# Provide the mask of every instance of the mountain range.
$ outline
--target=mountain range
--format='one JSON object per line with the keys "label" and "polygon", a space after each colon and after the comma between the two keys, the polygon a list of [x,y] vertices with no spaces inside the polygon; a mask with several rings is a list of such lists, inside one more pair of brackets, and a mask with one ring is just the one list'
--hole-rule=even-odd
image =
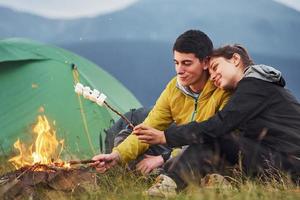
{"label": "mountain range", "polygon": [[90,18],[84,18],[73,20],[53,20],[26,13],[17,12],[0,6],[0,38],[15,37],[24,37],[61,46],[77,53],[93,61],[113,75],[132,91],[144,106],[154,105],[156,99],[170,78],[175,75],[172,56],[172,44],[178,35],[189,29],[200,29],[207,33],[214,42],[215,46],[227,43],[240,43],[247,47],[257,63],[261,63],[273,65],[281,70],[286,78],[288,86],[300,98],[300,81],[296,74],[300,75],[298,67],[300,63],[299,39],[300,29],[300,13],[292,9],[270,0],[257,0],[253,1],[241,0],[230,0],[224,1],[212,0],[208,1],[202,0],[141,0],[127,8],[113,13]]}

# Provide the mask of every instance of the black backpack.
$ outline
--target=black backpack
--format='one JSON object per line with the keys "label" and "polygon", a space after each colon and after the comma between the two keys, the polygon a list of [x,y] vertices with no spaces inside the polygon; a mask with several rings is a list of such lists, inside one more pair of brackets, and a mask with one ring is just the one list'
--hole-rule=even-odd
{"label": "black backpack", "polygon": [[[112,121],[113,125],[108,129],[107,130],[103,130],[105,133],[105,153],[109,153],[112,151],[113,147],[117,145],[123,141],[132,131],[124,120],[120,118],[119,120],[114,123],[114,121]],[[140,107],[142,108],[134,109],[130,109],[130,111],[124,114],[126,118],[130,120],[133,125],[135,126],[143,122],[152,108],[148,108]],[[100,143],[100,150],[102,153],[104,149],[103,146],[103,142],[102,135],[104,135],[100,133],[99,141]]]}

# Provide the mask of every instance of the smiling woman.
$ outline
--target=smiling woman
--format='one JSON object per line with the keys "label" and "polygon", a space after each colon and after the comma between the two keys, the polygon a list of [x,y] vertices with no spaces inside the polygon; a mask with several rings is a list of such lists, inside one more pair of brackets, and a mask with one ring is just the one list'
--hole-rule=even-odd
{"label": "smiling woman", "polygon": [[71,19],[83,17],[93,17],[99,15],[108,13],[123,9],[129,6],[138,1],[139,0],[89,0],[88,3],[83,0],[67,0],[63,1],[55,0],[48,1],[32,0],[14,0],[8,1],[4,0],[0,0],[0,6],[5,6],[20,11],[27,12],[49,18],[58,18]]}

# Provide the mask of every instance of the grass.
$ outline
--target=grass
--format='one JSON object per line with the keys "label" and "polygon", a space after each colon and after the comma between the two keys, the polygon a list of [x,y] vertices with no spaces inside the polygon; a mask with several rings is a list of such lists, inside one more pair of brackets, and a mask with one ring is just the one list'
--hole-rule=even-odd
{"label": "grass", "polygon": [[0,176],[10,171],[11,171],[15,170],[14,166],[9,163],[8,161],[10,157],[6,156],[8,155],[2,155],[1,157],[1,151],[0,154],[0,164],[1,162],[0,169]]}
{"label": "grass", "polygon": [[[145,199],[154,199],[143,196],[143,191],[150,187],[154,180],[154,178],[145,177],[131,172],[127,172],[121,168],[118,167],[104,174],[97,174],[97,185],[92,184],[83,185],[77,190],[75,190],[67,194],[59,191],[52,191],[44,190],[38,191],[39,195],[38,200],[41,196],[44,199],[53,199],[57,200],[68,199],[102,199],[115,200],[120,199],[124,200]],[[178,195],[175,199],[188,199],[207,200],[224,199],[237,200],[241,199],[248,200],[261,199],[259,200],[270,199],[275,200],[280,199],[289,200],[300,199],[300,189],[283,176],[278,179],[278,176],[272,179],[264,180],[258,178],[253,180],[242,178],[242,176],[237,175],[234,183],[232,189],[212,188],[190,187]],[[3,156],[0,159],[1,164],[0,171],[0,176],[15,169],[7,161],[9,157]]]}

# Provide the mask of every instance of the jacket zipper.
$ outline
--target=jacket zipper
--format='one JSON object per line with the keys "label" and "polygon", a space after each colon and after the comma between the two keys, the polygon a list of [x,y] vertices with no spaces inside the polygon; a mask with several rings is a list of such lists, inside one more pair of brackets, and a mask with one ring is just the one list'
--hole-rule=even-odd
{"label": "jacket zipper", "polygon": [[195,101],[194,106],[194,110],[192,114],[191,121],[191,122],[194,121],[194,118],[197,112],[198,102],[198,98],[194,98]]}

